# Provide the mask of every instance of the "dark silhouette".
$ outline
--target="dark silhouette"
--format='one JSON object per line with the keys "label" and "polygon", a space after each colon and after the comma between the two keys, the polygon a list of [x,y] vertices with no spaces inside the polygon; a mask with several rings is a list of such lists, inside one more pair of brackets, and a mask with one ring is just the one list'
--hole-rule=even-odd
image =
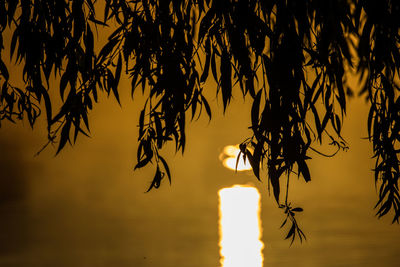
{"label": "dark silhouette", "polygon": [[[347,145],[341,135],[341,125],[346,112],[346,95],[353,95],[353,91],[346,85],[346,69],[353,68],[359,74],[363,89],[358,94],[365,97],[370,109],[367,125],[376,161],[375,178],[378,189],[377,216],[383,216],[393,209],[394,215],[393,222],[399,222],[400,210],[399,179],[400,99],[398,95],[400,60],[399,46],[400,8],[398,4],[388,0],[288,0],[284,1],[226,0],[181,0],[105,1],[105,7],[91,0],[55,1],[14,1],[0,2],[0,74],[0,122],[6,119],[12,122],[26,118],[32,127],[43,109],[47,115],[48,143],[58,142],[58,154],[68,142],[73,144],[79,134],[87,135],[89,130],[88,115],[100,92],[112,93],[119,103],[118,86],[123,69],[132,83],[132,93],[139,86],[147,98],[139,118],[139,134],[136,169],[152,163],[157,171],[148,190],[159,187],[165,176],[170,180],[171,176],[167,163],[159,152],[168,141],[175,142],[176,150],[184,152],[186,138],[185,131],[186,122],[194,119],[204,112],[211,118],[212,113],[203,92],[203,85],[211,75],[217,86],[216,94],[222,98],[224,112],[229,105],[233,89],[240,88],[243,96],[250,94],[252,103],[250,127],[254,133],[240,145],[242,155],[251,163],[255,177],[260,180],[260,166],[268,171],[267,178],[279,207],[283,209],[292,225],[286,238],[304,237],[294,217],[302,208],[292,208],[288,201],[288,187],[284,189],[285,197],[281,197],[281,179],[289,179],[293,173],[308,182],[311,178],[307,162],[310,158],[307,153],[315,142],[328,142],[338,150],[347,150]],[[12,61],[23,66],[24,88],[14,87],[4,60],[4,46],[10,48]],[[97,51],[95,34],[108,25],[116,25],[106,44]],[[54,114],[49,90],[56,87],[63,102],[60,110]],[[3,33],[10,28],[12,33],[11,42],[4,42]],[[55,83],[50,81],[51,73],[60,79]]]}

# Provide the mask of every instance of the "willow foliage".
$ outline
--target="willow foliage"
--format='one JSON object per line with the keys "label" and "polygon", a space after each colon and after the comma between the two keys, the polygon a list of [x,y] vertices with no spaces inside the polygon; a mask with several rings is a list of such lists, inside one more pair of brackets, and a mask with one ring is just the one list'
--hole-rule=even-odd
{"label": "willow foliage", "polygon": [[[360,76],[364,88],[358,93],[367,98],[370,108],[367,125],[376,161],[375,179],[378,189],[377,215],[381,217],[393,209],[393,222],[399,222],[400,210],[400,198],[398,185],[399,171],[400,112],[399,83],[400,56],[399,49],[400,7],[398,1],[382,0],[273,0],[262,1],[248,0],[144,0],[140,1],[106,0],[104,5],[91,0],[60,1],[56,0],[1,0],[0,8],[0,122],[27,119],[32,127],[43,109],[46,117],[49,143],[58,142],[57,154],[68,142],[73,144],[79,134],[87,135],[89,128],[88,113],[97,101],[99,93],[113,94],[119,103],[119,82],[123,70],[130,78],[132,95],[139,87],[147,99],[139,116],[139,133],[136,169],[151,165],[155,166],[155,175],[148,190],[159,187],[165,178],[171,179],[170,170],[160,151],[167,142],[174,142],[178,151],[184,152],[186,141],[186,123],[205,113],[212,120],[212,111],[203,93],[205,82],[211,79],[215,82],[216,93],[222,100],[224,112],[231,102],[233,90],[238,90],[252,102],[250,127],[253,133],[240,146],[241,154],[251,163],[255,177],[260,180],[260,167],[266,171],[269,186],[279,207],[284,209],[291,226],[286,238],[305,238],[295,219],[295,214],[303,209],[289,206],[287,189],[283,185],[294,175],[310,182],[309,153],[315,143],[328,143],[340,150],[348,148],[341,134],[341,127],[346,111],[346,96],[353,93],[346,84],[346,70],[353,67]],[[23,65],[24,88],[14,87],[4,60],[4,56],[11,56],[13,63]],[[97,33],[108,25],[115,27],[104,46],[96,51]],[[54,111],[49,90],[58,90],[63,104],[60,110]],[[11,29],[12,35],[10,42],[4,43],[3,33]],[[58,77],[57,84],[50,82],[51,73]],[[5,55],[4,46],[10,47],[11,55]]]}

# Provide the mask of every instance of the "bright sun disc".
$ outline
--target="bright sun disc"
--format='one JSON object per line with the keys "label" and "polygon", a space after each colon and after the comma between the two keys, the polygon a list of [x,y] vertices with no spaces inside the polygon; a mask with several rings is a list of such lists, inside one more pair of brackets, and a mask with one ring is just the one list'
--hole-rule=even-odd
{"label": "bright sun disc", "polygon": [[[221,153],[220,158],[221,159],[224,166],[229,169],[234,170],[236,169],[236,165],[237,157],[240,151],[239,147],[238,145],[232,146],[234,145],[229,145],[224,147],[223,153]],[[246,163],[243,161],[243,157],[241,156],[238,163],[237,170],[238,171],[244,171],[251,170],[252,168],[248,160]]]}
{"label": "bright sun disc", "polygon": [[219,191],[219,211],[220,219],[219,221],[221,266],[224,267],[262,267],[263,263],[263,256],[262,252],[264,245],[261,239],[260,204],[260,195],[258,191],[255,187],[235,185],[229,188],[224,188]]}

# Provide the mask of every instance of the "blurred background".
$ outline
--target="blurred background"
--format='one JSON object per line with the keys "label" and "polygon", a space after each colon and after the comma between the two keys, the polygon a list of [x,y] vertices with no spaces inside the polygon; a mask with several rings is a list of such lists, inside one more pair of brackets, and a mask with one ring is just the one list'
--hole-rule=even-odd
{"label": "blurred background", "polygon": [[[45,126],[39,123],[33,131],[27,123],[3,124],[0,130],[0,266],[199,266],[220,266],[218,224],[218,190],[237,184],[253,184],[261,193],[261,214],[264,248],[264,266],[397,266],[400,261],[400,229],[398,225],[391,225],[391,217],[378,220],[373,209],[377,200],[372,169],[374,165],[370,144],[363,137],[367,136],[366,127],[367,107],[361,98],[350,99],[347,117],[344,124],[343,134],[351,149],[340,153],[334,158],[324,158],[314,153],[310,165],[312,181],[307,184],[293,176],[289,197],[293,206],[300,206],[305,209],[298,219],[308,239],[302,244],[296,242],[290,247],[290,241],[284,240],[288,229],[279,229],[285,215],[277,207],[273,197],[268,194],[266,176],[261,183],[249,172],[234,172],[223,167],[218,157],[226,145],[238,144],[249,135],[250,108],[238,94],[223,117],[221,100],[216,99],[212,87],[207,95],[213,111],[213,119],[209,123],[205,115],[188,126],[187,146],[183,157],[175,153],[173,146],[161,152],[169,161],[173,178],[171,187],[166,180],[158,190],[145,193],[153,177],[154,169],[132,170],[136,163],[137,125],[142,101],[139,93],[133,102],[130,98],[130,86],[121,84],[122,108],[112,99],[101,98],[90,115],[91,138],[80,136],[75,147],[68,146],[56,157],[55,148],[49,147],[38,156],[34,156],[46,142]],[[330,153],[329,147],[322,147],[324,152]]]}

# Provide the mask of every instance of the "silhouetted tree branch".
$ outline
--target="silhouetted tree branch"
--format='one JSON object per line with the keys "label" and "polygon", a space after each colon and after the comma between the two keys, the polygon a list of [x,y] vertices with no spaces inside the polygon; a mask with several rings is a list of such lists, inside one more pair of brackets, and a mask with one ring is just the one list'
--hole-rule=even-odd
{"label": "silhouetted tree branch", "polygon": [[[284,209],[292,225],[286,238],[304,237],[293,215],[302,208],[292,208],[287,198],[288,190],[284,191],[285,197],[281,197],[282,178],[295,174],[308,182],[311,176],[307,162],[314,143],[330,143],[337,151],[347,149],[347,145],[341,134],[341,127],[346,111],[346,95],[354,94],[346,83],[346,70],[353,68],[360,76],[363,87],[359,94],[365,96],[370,106],[368,129],[376,160],[375,181],[379,189],[376,215],[380,217],[393,210],[394,214],[393,222],[399,222],[400,200],[398,185],[399,171],[400,110],[399,85],[400,54],[399,49],[400,8],[397,2],[386,0],[275,0],[266,1],[244,0],[153,0],[133,1],[107,0],[104,5],[91,0],[60,1],[56,0],[0,1],[0,122],[27,119],[32,128],[43,110],[47,119],[48,143],[58,142],[57,154],[69,143],[74,143],[79,134],[89,135],[88,115],[101,92],[112,93],[119,103],[119,82],[123,70],[130,78],[132,95],[139,86],[147,99],[139,116],[139,133],[136,170],[152,163],[157,171],[148,190],[159,187],[166,175],[171,180],[170,170],[160,151],[167,142],[174,142],[177,151],[184,152],[186,141],[186,123],[204,113],[212,120],[211,109],[203,93],[205,81],[212,79],[216,82],[216,94],[222,98],[224,113],[232,98],[232,90],[240,89],[243,96],[249,95],[252,102],[250,127],[253,133],[241,145],[241,154],[251,162],[255,176],[260,179],[260,167],[268,171],[267,180],[278,206]],[[4,44],[11,52],[10,56],[15,64],[22,64],[25,88],[14,87],[4,60]],[[97,32],[101,32],[108,24],[113,30],[105,45],[96,50]],[[56,87],[63,102],[60,111],[54,112],[52,105]],[[8,30],[12,33],[10,42],[5,43],[3,37]],[[51,73],[57,77],[56,82],[50,80]]]}

